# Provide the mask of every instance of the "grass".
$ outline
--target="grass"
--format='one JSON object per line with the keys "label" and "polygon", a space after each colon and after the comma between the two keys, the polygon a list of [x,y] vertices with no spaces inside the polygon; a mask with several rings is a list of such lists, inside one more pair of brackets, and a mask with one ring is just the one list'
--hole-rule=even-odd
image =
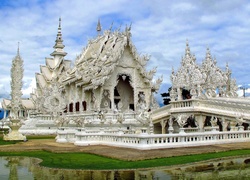
{"label": "grass", "polygon": [[[38,158],[43,160],[41,164],[43,166],[55,168],[76,169],[88,169],[92,170],[111,169],[125,169],[148,168],[164,166],[177,165],[208,160],[225,157],[245,155],[250,155],[250,149],[244,149],[242,150],[234,150],[222,152],[206,153],[205,154],[189,155],[173,157],[153,159],[149,160],[133,161],[127,161],[115,159],[86,153],[56,153],[45,151],[25,151],[27,152],[22,151],[18,152],[19,151],[11,152],[0,152],[0,156],[20,156],[33,157]],[[54,139],[56,136],[27,136],[27,139]],[[14,144],[18,142],[15,141],[3,141],[2,135],[0,135],[0,145]]]}
{"label": "grass", "polygon": [[26,137],[28,140],[33,139],[55,139],[56,136],[54,135],[27,135]]}
{"label": "grass", "polygon": [[34,157],[42,159],[44,161],[40,164],[43,166],[55,168],[76,169],[89,169],[93,170],[110,169],[127,169],[144,168],[148,168],[164,166],[177,165],[207,160],[218,158],[234,156],[245,155],[250,155],[250,149],[246,149],[244,150],[235,150],[223,152],[211,153],[193,155],[189,155],[173,157],[155,159],[138,161],[126,161],[104,157],[96,155],[84,153],[54,153],[45,151],[13,152],[0,152],[0,156],[21,156]]}
{"label": "grass", "polygon": [[18,143],[15,141],[4,141],[3,139],[3,135],[0,135],[0,147],[2,145],[6,145]]}

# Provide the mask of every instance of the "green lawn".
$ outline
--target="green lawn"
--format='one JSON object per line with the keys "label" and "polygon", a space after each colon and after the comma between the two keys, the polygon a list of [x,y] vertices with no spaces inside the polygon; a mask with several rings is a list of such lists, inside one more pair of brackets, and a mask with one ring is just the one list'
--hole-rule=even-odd
{"label": "green lawn", "polygon": [[203,154],[195,155],[190,155],[174,157],[154,159],[150,160],[134,161],[124,161],[116,159],[113,159],[96,155],[89,154],[83,153],[54,153],[43,151],[19,152],[0,152],[0,156],[23,156],[34,157],[42,159],[43,161],[41,165],[49,167],[59,168],[80,169],[94,169],[98,170],[103,169],[125,169],[144,168],[164,166],[183,164],[188,163],[224,157],[244,155],[250,155],[250,149],[245,150],[236,150],[224,152],[212,153]]}
{"label": "green lawn", "polygon": [[4,145],[13,144],[17,143],[14,141],[5,141],[4,142],[3,137],[4,136],[0,135],[0,145]]}
{"label": "green lawn", "polygon": [[[34,157],[39,158],[43,160],[41,164],[43,166],[51,167],[55,168],[78,169],[89,169],[94,170],[94,169],[98,170],[103,169],[126,169],[145,168],[165,166],[184,164],[188,163],[201,161],[224,157],[246,155],[250,155],[250,149],[246,149],[244,150],[235,150],[223,152],[211,153],[192,155],[173,157],[155,159],[138,161],[126,161],[115,159],[105,157],[91,154],[83,153],[56,153],[44,151],[37,151],[15,152],[0,152],[0,156],[21,156]],[[54,139],[56,136],[27,136],[27,139]],[[0,137],[0,145],[4,145],[18,143],[14,141],[3,141],[1,134]]]}
{"label": "green lawn", "polygon": [[28,140],[33,139],[55,139],[56,136],[54,135],[27,135],[26,137]]}

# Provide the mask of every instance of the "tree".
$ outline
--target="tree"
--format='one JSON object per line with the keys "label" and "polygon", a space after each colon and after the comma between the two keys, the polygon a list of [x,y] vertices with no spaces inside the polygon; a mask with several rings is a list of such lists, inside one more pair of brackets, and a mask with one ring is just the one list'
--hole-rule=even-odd
{"label": "tree", "polygon": [[163,97],[163,104],[166,105],[170,104],[171,99],[170,98],[170,92],[172,88],[171,86],[169,89],[168,87],[168,92],[165,92],[160,95]]}

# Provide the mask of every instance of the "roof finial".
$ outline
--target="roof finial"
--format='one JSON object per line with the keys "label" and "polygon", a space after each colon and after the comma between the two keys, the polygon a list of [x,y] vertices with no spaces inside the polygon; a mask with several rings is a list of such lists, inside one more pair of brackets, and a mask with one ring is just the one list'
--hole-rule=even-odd
{"label": "roof finial", "polygon": [[214,56],[214,64],[217,64],[216,56]]}
{"label": "roof finial", "polygon": [[209,46],[207,44],[207,52],[210,52]]}
{"label": "roof finial", "polygon": [[101,30],[101,26],[100,19],[98,19],[98,21],[96,29],[98,33],[98,36],[100,34]]}
{"label": "roof finial", "polygon": [[119,32],[120,30],[122,25],[121,23],[118,29]]}
{"label": "roof finial", "polygon": [[186,40],[186,48],[190,47],[189,46],[189,42],[187,38]]}
{"label": "roof finial", "polygon": [[19,41],[18,44],[17,53],[19,56],[20,51],[19,47],[20,43]]}
{"label": "roof finial", "polygon": [[210,50],[208,46],[207,44],[207,46],[206,59],[209,60],[207,59],[211,59],[211,55]]}
{"label": "roof finial", "polygon": [[186,39],[186,43],[185,56],[190,56],[190,51],[188,39]]}
{"label": "roof finial", "polygon": [[59,19],[59,27],[61,27],[61,16]]}
{"label": "roof finial", "polygon": [[55,49],[53,53],[51,53],[51,56],[60,55],[60,56],[64,56],[68,53],[64,52],[63,48],[65,47],[63,44],[61,29],[61,16],[59,19],[58,31],[54,47],[53,48]]}
{"label": "roof finial", "polygon": [[132,26],[132,22],[131,22],[129,27],[128,30],[130,31]]}
{"label": "roof finial", "polygon": [[61,34],[61,16],[59,19],[58,32],[58,34]]}
{"label": "roof finial", "polygon": [[113,22],[112,22],[109,30],[111,31],[113,26]]}

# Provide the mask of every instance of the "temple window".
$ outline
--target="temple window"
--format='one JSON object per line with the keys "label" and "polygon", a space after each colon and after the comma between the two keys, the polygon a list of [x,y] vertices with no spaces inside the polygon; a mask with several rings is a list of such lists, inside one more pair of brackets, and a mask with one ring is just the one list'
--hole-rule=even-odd
{"label": "temple window", "polygon": [[184,89],[183,88],[182,93],[183,100],[190,99],[191,99],[191,95],[189,90]]}
{"label": "temple window", "polygon": [[114,102],[117,109],[118,109],[118,104],[120,101],[120,94],[119,94],[117,89],[115,86],[114,91]]}
{"label": "temple window", "polygon": [[73,103],[70,103],[69,106],[69,112],[73,112]]}
{"label": "temple window", "polygon": [[87,107],[86,101],[82,101],[83,111],[86,111]]}
{"label": "temple window", "polygon": [[80,103],[78,101],[77,103],[76,101],[75,106],[76,111],[79,111],[80,107]]}

